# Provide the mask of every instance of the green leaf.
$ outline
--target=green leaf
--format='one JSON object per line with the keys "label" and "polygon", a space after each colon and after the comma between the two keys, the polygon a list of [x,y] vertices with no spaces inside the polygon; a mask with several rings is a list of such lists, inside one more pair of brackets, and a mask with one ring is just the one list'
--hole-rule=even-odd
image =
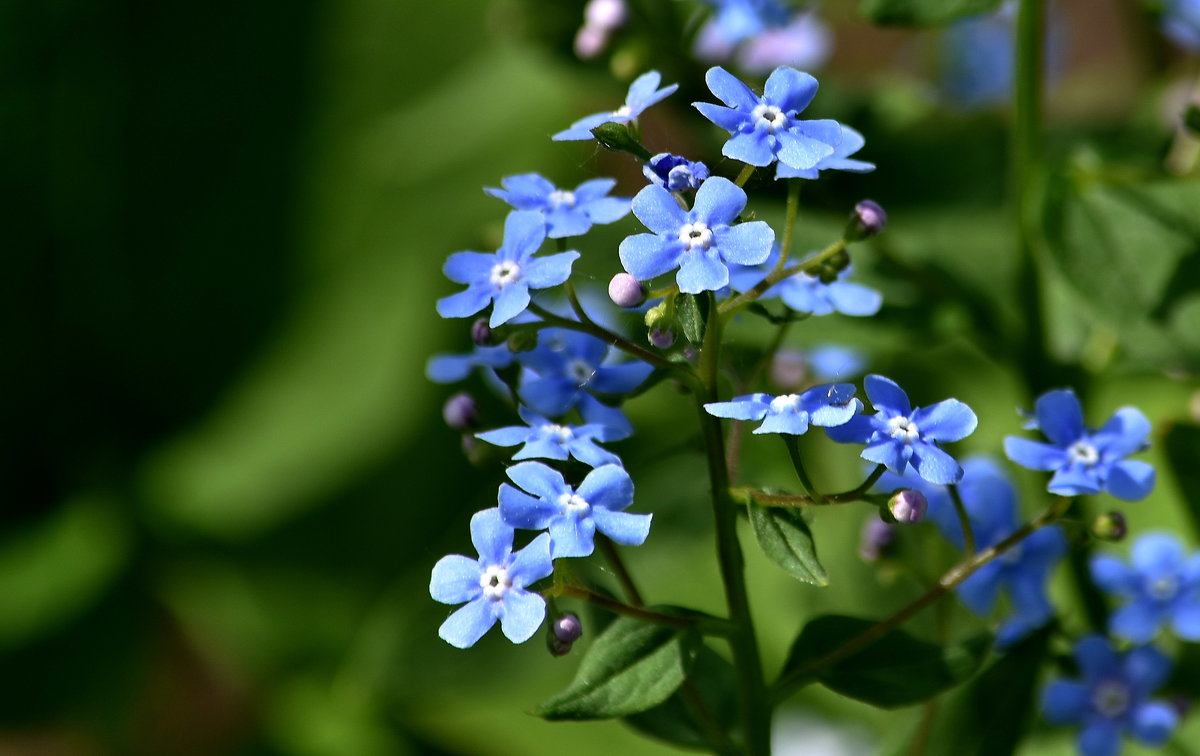
{"label": "green leaf", "polygon": [[815,543],[811,531],[798,510],[786,507],[764,507],[752,502],[749,508],[749,517],[757,540],[763,552],[774,562],[798,580],[818,586],[826,586],[829,582],[826,571],[817,559]]}
{"label": "green leaf", "polygon": [[628,617],[618,617],[590,646],[581,662],[575,678],[568,688],[535,708],[532,713],[549,720],[587,720],[623,717],[649,709],[665,701],[683,682],[699,647],[699,636],[695,631],[661,626]]}
{"label": "green leaf", "polygon": [[676,297],[676,304],[677,320],[684,336],[690,343],[697,344],[703,341],[705,322],[700,303],[696,296],[689,294],[681,294]]}
{"label": "green leaf", "polygon": [[880,25],[925,26],[941,25],[962,17],[994,11],[1000,4],[1001,0],[863,0],[860,6],[860,15]]}
{"label": "green leaf", "polygon": [[[901,707],[926,700],[969,679],[979,669],[991,646],[991,636],[985,633],[958,644],[943,647],[917,639],[901,630],[895,629],[885,634],[877,641],[857,652],[816,670],[814,679],[837,693],[882,708]],[[838,648],[849,639],[874,626],[874,621],[839,615],[824,615],[810,621],[795,640],[784,673],[799,671]]]}
{"label": "green leaf", "polygon": [[1184,125],[1195,135],[1200,135],[1200,107],[1194,103],[1190,103],[1187,107],[1184,113],[1183,120]]}
{"label": "green leaf", "polygon": [[705,645],[701,645],[687,679],[691,688],[678,690],[661,704],[645,711],[626,717],[624,721],[637,731],[681,747],[712,750],[712,739],[699,724],[699,717],[708,716],[726,739],[737,722],[736,674],[730,662]]}
{"label": "green leaf", "polygon": [[1190,423],[1175,423],[1168,428],[1162,440],[1169,466],[1182,495],[1180,498],[1194,533],[1200,535],[1200,470],[1196,463],[1200,456],[1200,426]]}

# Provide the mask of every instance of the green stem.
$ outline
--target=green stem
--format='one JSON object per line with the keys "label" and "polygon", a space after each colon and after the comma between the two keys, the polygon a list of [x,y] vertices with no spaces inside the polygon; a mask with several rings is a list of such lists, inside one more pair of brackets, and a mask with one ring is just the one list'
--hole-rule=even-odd
{"label": "green stem", "polygon": [[755,166],[747,164],[741,171],[736,178],[734,183],[739,187],[743,187],[748,181],[753,174],[756,168]]}
{"label": "green stem", "polygon": [[627,353],[656,367],[676,372],[689,378],[693,377],[690,371],[680,365],[658,355],[591,321],[576,321],[556,315],[531,302],[528,309],[540,317],[546,324],[578,331],[595,336]]}
{"label": "green stem", "polygon": [[787,434],[781,434],[793,466],[801,485],[817,506],[825,503],[825,498],[817,492],[803,464],[798,445],[798,436]]}
{"label": "green stem", "polygon": [[956,484],[950,484],[948,488],[964,536],[965,552],[968,557],[974,554],[976,550],[976,544],[972,526],[958,487]]}
{"label": "green stem", "polygon": [[812,270],[845,249],[848,243],[845,238],[841,238],[820,252],[797,264],[781,270],[777,269],[773,271],[762,281],[747,291],[721,304],[718,311],[722,317],[727,319],[747,304],[760,296],[772,286],[780,281],[798,273]]}
{"label": "green stem", "polygon": [[615,574],[630,603],[637,607],[644,607],[644,601],[631,576],[613,542],[606,536],[600,534],[596,536],[596,541]]}
{"label": "green stem", "polygon": [[695,628],[703,634],[729,637],[736,630],[729,621],[715,618],[700,619],[666,614],[641,607],[631,605],[579,585],[564,583],[548,589],[542,593],[547,597],[566,597],[582,600],[614,613],[669,627],[684,628]]}
{"label": "green stem", "polygon": [[875,484],[887,468],[880,464],[859,486],[848,491],[821,496],[819,500],[811,495],[781,494],[774,494],[747,488],[730,488],[731,497],[739,504],[749,505],[751,498],[761,506],[776,507],[798,507],[842,504],[857,501],[870,501],[872,495],[867,493]]}
{"label": "green stem", "polygon": [[780,247],[780,254],[772,273],[783,270],[790,253],[796,219],[798,215],[799,199],[801,180],[797,179],[789,179],[784,229]]}

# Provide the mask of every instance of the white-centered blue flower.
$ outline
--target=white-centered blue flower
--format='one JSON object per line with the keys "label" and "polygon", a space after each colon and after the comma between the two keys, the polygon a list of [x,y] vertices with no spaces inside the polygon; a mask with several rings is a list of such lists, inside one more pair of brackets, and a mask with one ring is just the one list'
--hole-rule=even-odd
{"label": "white-centered blue flower", "polygon": [[748,198],[742,189],[724,177],[713,177],[704,182],[697,191],[693,207],[689,212],[681,208],[672,194],[663,187],[655,185],[646,186],[633,199],[633,212],[652,233],[632,235],[620,243],[619,251],[620,259],[625,270],[639,280],[648,280],[678,268],[677,282],[681,292],[693,294],[718,290],[729,284],[728,264],[755,265],[767,259],[776,235],[766,222],[755,221],[731,225],[745,207]]}
{"label": "white-centered blue flower", "polygon": [[572,264],[580,255],[577,251],[569,251],[538,258],[533,257],[546,237],[545,223],[540,213],[525,211],[513,211],[506,218],[503,244],[496,253],[458,252],[450,255],[442,271],[454,282],[469,285],[466,290],[438,300],[436,308],[442,317],[469,317],[492,305],[489,323],[493,328],[509,321],[524,311],[530,302],[530,289],[542,289],[561,284],[570,277]]}
{"label": "white-centered blue flower", "polygon": [[500,181],[504,189],[484,188],[485,193],[503,200],[516,209],[539,212],[544,216],[548,237],[555,239],[581,235],[587,232],[593,224],[608,224],[623,218],[630,210],[630,198],[607,196],[617,182],[613,179],[605,178],[589,180],[572,190],[559,189],[552,182],[536,173],[507,176]]}
{"label": "white-centered blue flower", "polygon": [[[778,297],[793,311],[819,316],[831,314],[835,312],[851,316],[868,316],[876,314],[882,305],[882,296],[875,290],[848,280],[854,271],[851,265],[839,271],[833,280],[826,282],[813,273],[800,272],[781,280],[762,294],[760,300]],[[730,272],[730,285],[736,292],[748,291],[761,282],[774,269],[780,253],[778,246],[774,246],[768,259],[756,266],[733,266]]]}
{"label": "white-centered blue flower", "polygon": [[523,491],[503,483],[499,491],[499,509],[506,523],[519,528],[549,530],[552,558],[589,556],[594,550],[594,538],[597,531],[624,545],[640,545],[648,536],[652,515],[623,512],[633,503],[634,489],[632,479],[621,466],[606,464],[591,471],[577,489],[566,483],[561,473],[539,462],[523,462],[507,469],[508,477]]}
{"label": "white-centered blue flower", "polygon": [[1099,431],[1085,427],[1081,405],[1074,392],[1067,388],[1044,393],[1035,403],[1036,426],[1052,442],[1048,444],[1017,437],[1006,437],[1004,446],[1007,457],[1021,466],[1036,470],[1055,471],[1048,485],[1049,492],[1065,496],[1106,492],[1122,500],[1136,501],[1148,496],[1155,483],[1155,469],[1147,463],[1123,458],[1147,448],[1151,426],[1144,414],[1132,407],[1120,408]]}
{"label": "white-centered blue flower", "polygon": [[1150,533],[1139,537],[1133,546],[1129,565],[1113,556],[1101,555],[1093,558],[1090,565],[1093,580],[1104,591],[1125,600],[1125,604],[1109,616],[1109,633],[1133,643],[1147,643],[1155,637],[1163,626],[1168,626],[1175,635],[1187,641],[1200,641],[1200,554],[1188,554],[1176,537],[1165,533]]}
{"label": "white-centered blue flower", "polygon": [[658,71],[650,71],[640,76],[631,83],[624,105],[613,111],[590,115],[573,123],[569,128],[554,135],[552,139],[556,141],[579,140],[589,140],[595,138],[591,131],[604,123],[628,123],[635,120],[648,108],[664,99],[678,89],[678,83],[660,89],[661,75]]}
{"label": "white-centered blue flower", "polygon": [[746,421],[763,420],[762,424],[754,430],[755,434],[775,433],[800,435],[806,432],[810,424],[825,427],[842,425],[862,409],[862,402],[854,397],[855,388],[852,384],[840,383],[813,387],[802,393],[773,396],[763,393],[757,393],[736,397],[730,401],[704,404],[706,411],[713,416]]}
{"label": "white-centered blue flower", "polygon": [[776,179],[794,178],[817,179],[822,170],[836,170],[857,173],[867,173],[875,170],[875,164],[850,158],[850,156],[858,152],[865,144],[865,139],[859,132],[845,125],[840,125],[842,138],[833,153],[817,162],[813,167],[806,169],[795,169],[781,162],[776,166]]}
{"label": "white-centered blue flower", "polygon": [[472,542],[479,554],[478,560],[457,554],[444,557],[433,567],[429,592],[436,601],[448,604],[466,603],[444,621],[439,630],[440,637],[458,648],[466,648],[475,644],[498,620],[505,636],[514,643],[524,642],[532,636],[544,620],[546,605],[542,596],[525,589],[535,582],[550,575],[553,571],[549,536],[541,534],[520,551],[512,552],[514,528],[504,522],[498,509],[492,508],[474,514],[470,525]]}
{"label": "white-centered blue flower", "polygon": [[566,460],[572,456],[593,468],[608,464],[620,465],[622,460],[618,456],[598,446],[595,442],[604,440],[608,429],[601,424],[587,424],[578,426],[556,423],[521,405],[517,411],[527,426],[513,426],[477,433],[477,438],[499,446],[509,446],[524,445],[513,456],[514,460],[538,458],[560,460]]}

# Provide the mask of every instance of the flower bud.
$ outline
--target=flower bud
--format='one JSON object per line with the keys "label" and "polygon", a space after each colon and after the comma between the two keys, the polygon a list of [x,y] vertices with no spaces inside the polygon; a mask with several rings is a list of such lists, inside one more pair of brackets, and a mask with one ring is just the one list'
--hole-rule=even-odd
{"label": "flower bud", "polygon": [[873,563],[879,561],[893,542],[895,538],[893,526],[873,516],[864,525],[859,544],[859,555],[866,563]]}
{"label": "flower bud", "polygon": [[492,343],[494,333],[490,327],[488,319],[482,317],[475,320],[472,324],[470,333],[473,342],[478,346],[486,346]]}
{"label": "flower bud", "polygon": [[1120,511],[1112,511],[1096,517],[1092,522],[1091,531],[1096,538],[1107,541],[1120,541],[1127,535],[1128,529],[1126,519]]}
{"label": "flower bud", "polygon": [[583,60],[589,60],[599,55],[604,50],[609,40],[607,28],[586,24],[578,29],[574,41],[574,49],[577,56]]}
{"label": "flower bud", "polygon": [[620,151],[629,152],[644,161],[652,158],[651,154],[631,132],[627,125],[623,123],[607,122],[592,129],[592,133],[601,146],[611,151]]}
{"label": "flower bud", "polygon": [[676,336],[674,331],[669,328],[654,327],[649,330],[648,335],[648,341],[654,346],[660,349],[668,349],[676,342]]}
{"label": "flower bud", "polygon": [[903,489],[894,493],[888,502],[888,508],[891,515],[899,524],[914,524],[924,519],[928,505],[926,497],[922,492],[912,489]]}
{"label": "flower bud", "polygon": [[446,402],[443,408],[443,416],[447,425],[454,430],[463,431],[470,429],[475,425],[478,419],[478,407],[472,396],[464,392],[460,392],[450,397]]}
{"label": "flower bud", "polygon": [[849,241],[855,241],[871,237],[881,232],[887,224],[887,214],[881,206],[872,200],[867,199],[857,203],[845,232],[845,238]]}
{"label": "flower bud", "polygon": [[701,183],[711,175],[706,165],[700,162],[692,162],[683,157],[667,153],[659,153],[650,159],[643,167],[643,175],[650,181],[671,191],[681,191],[687,189],[698,189]]}
{"label": "flower bud", "polygon": [[585,24],[607,30],[615,29],[625,23],[628,15],[628,10],[624,0],[590,0],[584,9]]}
{"label": "flower bud", "polygon": [[511,334],[506,342],[509,350],[513,353],[519,353],[531,351],[537,347],[538,343],[538,337],[536,332],[530,331],[518,331]]}
{"label": "flower bud", "polygon": [[582,623],[576,614],[568,612],[555,619],[551,626],[549,635],[547,637],[547,646],[551,654],[556,657],[565,655],[571,650],[573,643],[579,639],[583,633]]}
{"label": "flower bud", "polygon": [[769,370],[769,376],[772,383],[781,389],[792,390],[803,388],[808,378],[807,362],[804,355],[801,351],[790,348],[781,348],[775,354],[772,359]]}
{"label": "flower bud", "polygon": [[625,308],[639,307],[646,300],[646,288],[633,276],[625,272],[614,275],[608,286],[608,293],[612,301],[619,306]]}

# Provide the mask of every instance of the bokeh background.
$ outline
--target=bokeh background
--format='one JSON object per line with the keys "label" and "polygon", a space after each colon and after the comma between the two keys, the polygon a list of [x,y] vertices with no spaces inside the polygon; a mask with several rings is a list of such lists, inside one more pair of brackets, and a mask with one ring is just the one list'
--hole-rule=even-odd
{"label": "bokeh background", "polygon": [[[128,754],[418,755],[674,753],[617,723],[547,724],[523,712],[570,681],[577,655],[552,660],[537,639],[516,649],[494,634],[466,653],[436,638],[447,609],[428,598],[429,569],[442,554],[469,551],[468,517],[494,500],[501,458],[468,459],[440,412],[450,392],[423,377],[429,355],[470,349],[465,323],[438,320],[433,301],[455,289],[439,272],[450,251],[495,248],[507,208],[480,191],[508,174],[536,171],[569,186],[598,175],[617,175],[627,196],[644,183],[634,165],[585,143],[551,143],[549,136],[582,115],[617,106],[632,75],[654,66],[682,88],[643,123],[651,148],[688,153],[728,176],[737,169],[719,158],[720,134],[686,105],[707,95],[700,65],[670,40],[638,37],[586,64],[571,53],[584,8],[580,0],[307,0],[187,3],[13,0],[0,6],[0,155],[8,214],[3,303],[4,384],[0,467],[0,755]],[[876,174],[832,177],[805,189],[799,242],[819,248],[836,237],[849,206],[870,195],[891,211],[892,228],[855,258],[863,279],[885,291],[885,314],[866,323],[833,318],[792,330],[791,347],[836,340],[865,349],[873,369],[915,384],[918,404],[955,395],[977,409],[982,427],[960,450],[995,453],[1031,400],[1030,377],[1084,386],[1093,424],[1124,403],[1142,407],[1160,430],[1191,423],[1197,347],[1197,184],[1168,174],[1188,171],[1196,147],[1176,124],[1197,61],[1167,44],[1146,7],[1118,0],[1063,0],[1054,7],[1048,111],[1056,174],[1087,190],[1127,175],[1138,181],[1138,203],[1104,191],[1061,199],[1063,248],[1078,251],[1111,231],[1138,254],[1094,263],[1067,251],[1048,272],[1052,366],[1031,364],[1012,350],[1030,295],[1018,288],[1007,178],[1009,113],[1003,103],[964,95],[952,79],[968,68],[944,33],[873,28],[855,14],[856,3],[827,1],[821,11],[836,35],[813,112],[859,127]],[[628,557],[653,600],[721,610],[705,496],[685,398],[664,385],[628,405],[640,434],[619,449],[635,474],[640,511],[656,512],[651,543]],[[880,615],[916,594],[921,578],[862,565],[855,546],[864,510],[824,513],[814,526],[834,585],[822,591],[799,585],[758,556],[748,566],[768,664],[777,667],[804,619],[824,610]],[[811,690],[781,717],[779,753],[866,753],[904,742],[920,719],[917,709],[886,713]],[[1127,510],[1133,530],[1191,527],[1181,489],[1158,445],[1149,457],[1164,474],[1154,497]],[[584,277],[599,287],[616,271],[615,244],[638,225],[630,218],[586,241]],[[783,449],[748,447],[745,477],[786,485]],[[833,488],[858,474],[853,452],[824,445],[822,475]],[[762,181],[751,184],[760,218],[782,219],[781,190]],[[1069,735],[1040,725],[1029,752],[1070,753]],[[950,604],[945,612],[964,633],[984,625]],[[472,383],[493,426],[510,419]],[[953,556],[935,548],[922,556],[930,572]],[[1020,478],[1035,511],[1038,478]],[[1055,584],[1071,618],[1070,584]],[[1117,219],[1099,230],[1079,217]],[[747,322],[742,339],[765,341]]]}

